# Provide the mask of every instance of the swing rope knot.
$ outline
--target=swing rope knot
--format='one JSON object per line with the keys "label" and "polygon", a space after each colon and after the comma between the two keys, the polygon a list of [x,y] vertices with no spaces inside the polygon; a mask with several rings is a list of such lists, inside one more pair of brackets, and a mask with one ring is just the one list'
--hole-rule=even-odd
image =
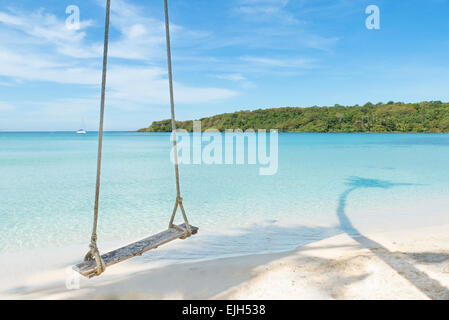
{"label": "swing rope knot", "polygon": [[86,255],[84,261],[91,261],[95,260],[97,266],[96,271],[96,275],[98,276],[102,274],[106,269],[105,263],[101,257],[97,244],[96,239],[97,241],[97,236],[93,234],[92,239],[92,240],[89,246],[90,248],[89,252]]}

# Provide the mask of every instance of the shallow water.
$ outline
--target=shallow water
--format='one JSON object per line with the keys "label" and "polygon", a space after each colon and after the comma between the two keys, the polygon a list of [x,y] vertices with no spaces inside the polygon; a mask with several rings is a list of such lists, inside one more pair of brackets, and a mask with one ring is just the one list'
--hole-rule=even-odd
{"label": "shallow water", "polygon": [[[200,227],[199,236],[172,246],[169,250],[155,251],[144,259],[198,259],[221,256],[288,250],[305,243],[350,230],[340,224],[338,217],[345,214],[357,230],[382,231],[403,228],[449,223],[447,211],[449,188],[449,134],[295,134],[281,133],[279,137],[279,168],[277,174],[270,176],[259,176],[259,165],[182,165],[180,169],[184,202],[191,223]],[[84,247],[89,243],[92,219],[95,182],[97,134],[77,135],[73,133],[0,133],[0,254],[20,253],[42,248]],[[100,245],[111,246],[147,236],[166,228],[176,194],[173,166],[169,158],[171,146],[168,134],[110,132],[105,134],[104,145],[99,235]]]}

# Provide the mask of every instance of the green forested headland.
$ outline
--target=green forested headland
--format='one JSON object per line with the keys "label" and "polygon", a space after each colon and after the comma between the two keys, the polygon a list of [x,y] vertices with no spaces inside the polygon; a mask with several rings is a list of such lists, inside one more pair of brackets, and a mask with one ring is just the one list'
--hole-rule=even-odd
{"label": "green forested headland", "polygon": [[[379,103],[375,105],[370,103],[360,106],[344,106],[336,105],[332,107],[312,107],[308,108],[292,107],[265,109],[222,114],[200,119],[203,131],[209,129],[217,129],[221,131],[228,129],[240,129],[244,130],[251,129],[277,129],[283,132],[373,132],[377,133],[388,132],[415,132],[430,133],[449,132],[449,104],[437,101],[405,104],[397,102]],[[171,120],[154,121],[150,127],[138,130],[140,132],[171,132]],[[193,128],[193,121],[177,122],[177,127],[191,132]]]}

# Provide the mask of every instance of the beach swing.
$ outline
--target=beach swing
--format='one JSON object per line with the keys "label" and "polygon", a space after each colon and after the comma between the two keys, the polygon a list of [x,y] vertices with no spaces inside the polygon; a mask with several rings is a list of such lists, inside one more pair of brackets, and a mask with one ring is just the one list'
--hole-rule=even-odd
{"label": "beach swing", "polygon": [[[108,47],[110,12],[110,4],[111,0],[107,0],[104,45],[101,102],[97,164],[96,189],[95,198],[93,230],[91,238],[90,249],[83,262],[72,268],[84,276],[90,278],[101,275],[107,267],[136,256],[140,256],[145,252],[177,239],[185,239],[198,232],[198,228],[189,224],[184,208],[180,188],[179,170],[178,161],[176,131],[176,127],[174,107],[173,82],[171,56],[169,24],[168,7],[167,0],[164,0],[165,12],[166,41],[167,51],[170,97],[173,144],[177,195],[176,200],[169,224],[168,229],[162,232],[126,246],[102,255],[101,256],[97,244],[97,230],[101,168],[102,150],[103,128],[105,97],[106,78]],[[184,221],[182,225],[175,225],[174,221],[178,208],[181,210]]]}

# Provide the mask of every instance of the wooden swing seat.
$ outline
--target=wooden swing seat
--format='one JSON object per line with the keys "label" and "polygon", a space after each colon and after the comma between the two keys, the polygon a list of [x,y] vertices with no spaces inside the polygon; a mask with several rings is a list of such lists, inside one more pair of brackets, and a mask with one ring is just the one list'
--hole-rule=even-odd
{"label": "wooden swing seat", "polygon": [[[170,228],[164,231],[144,239],[107,253],[101,256],[107,268],[108,267],[136,256],[140,256],[144,253],[174,240],[182,238],[185,236],[185,232],[181,230],[186,228],[185,224],[177,226],[181,229],[175,228]],[[96,272],[97,265],[95,260],[91,260],[76,265],[72,268],[87,278],[91,278],[97,275]],[[192,236],[198,232],[199,228],[191,225]]]}

